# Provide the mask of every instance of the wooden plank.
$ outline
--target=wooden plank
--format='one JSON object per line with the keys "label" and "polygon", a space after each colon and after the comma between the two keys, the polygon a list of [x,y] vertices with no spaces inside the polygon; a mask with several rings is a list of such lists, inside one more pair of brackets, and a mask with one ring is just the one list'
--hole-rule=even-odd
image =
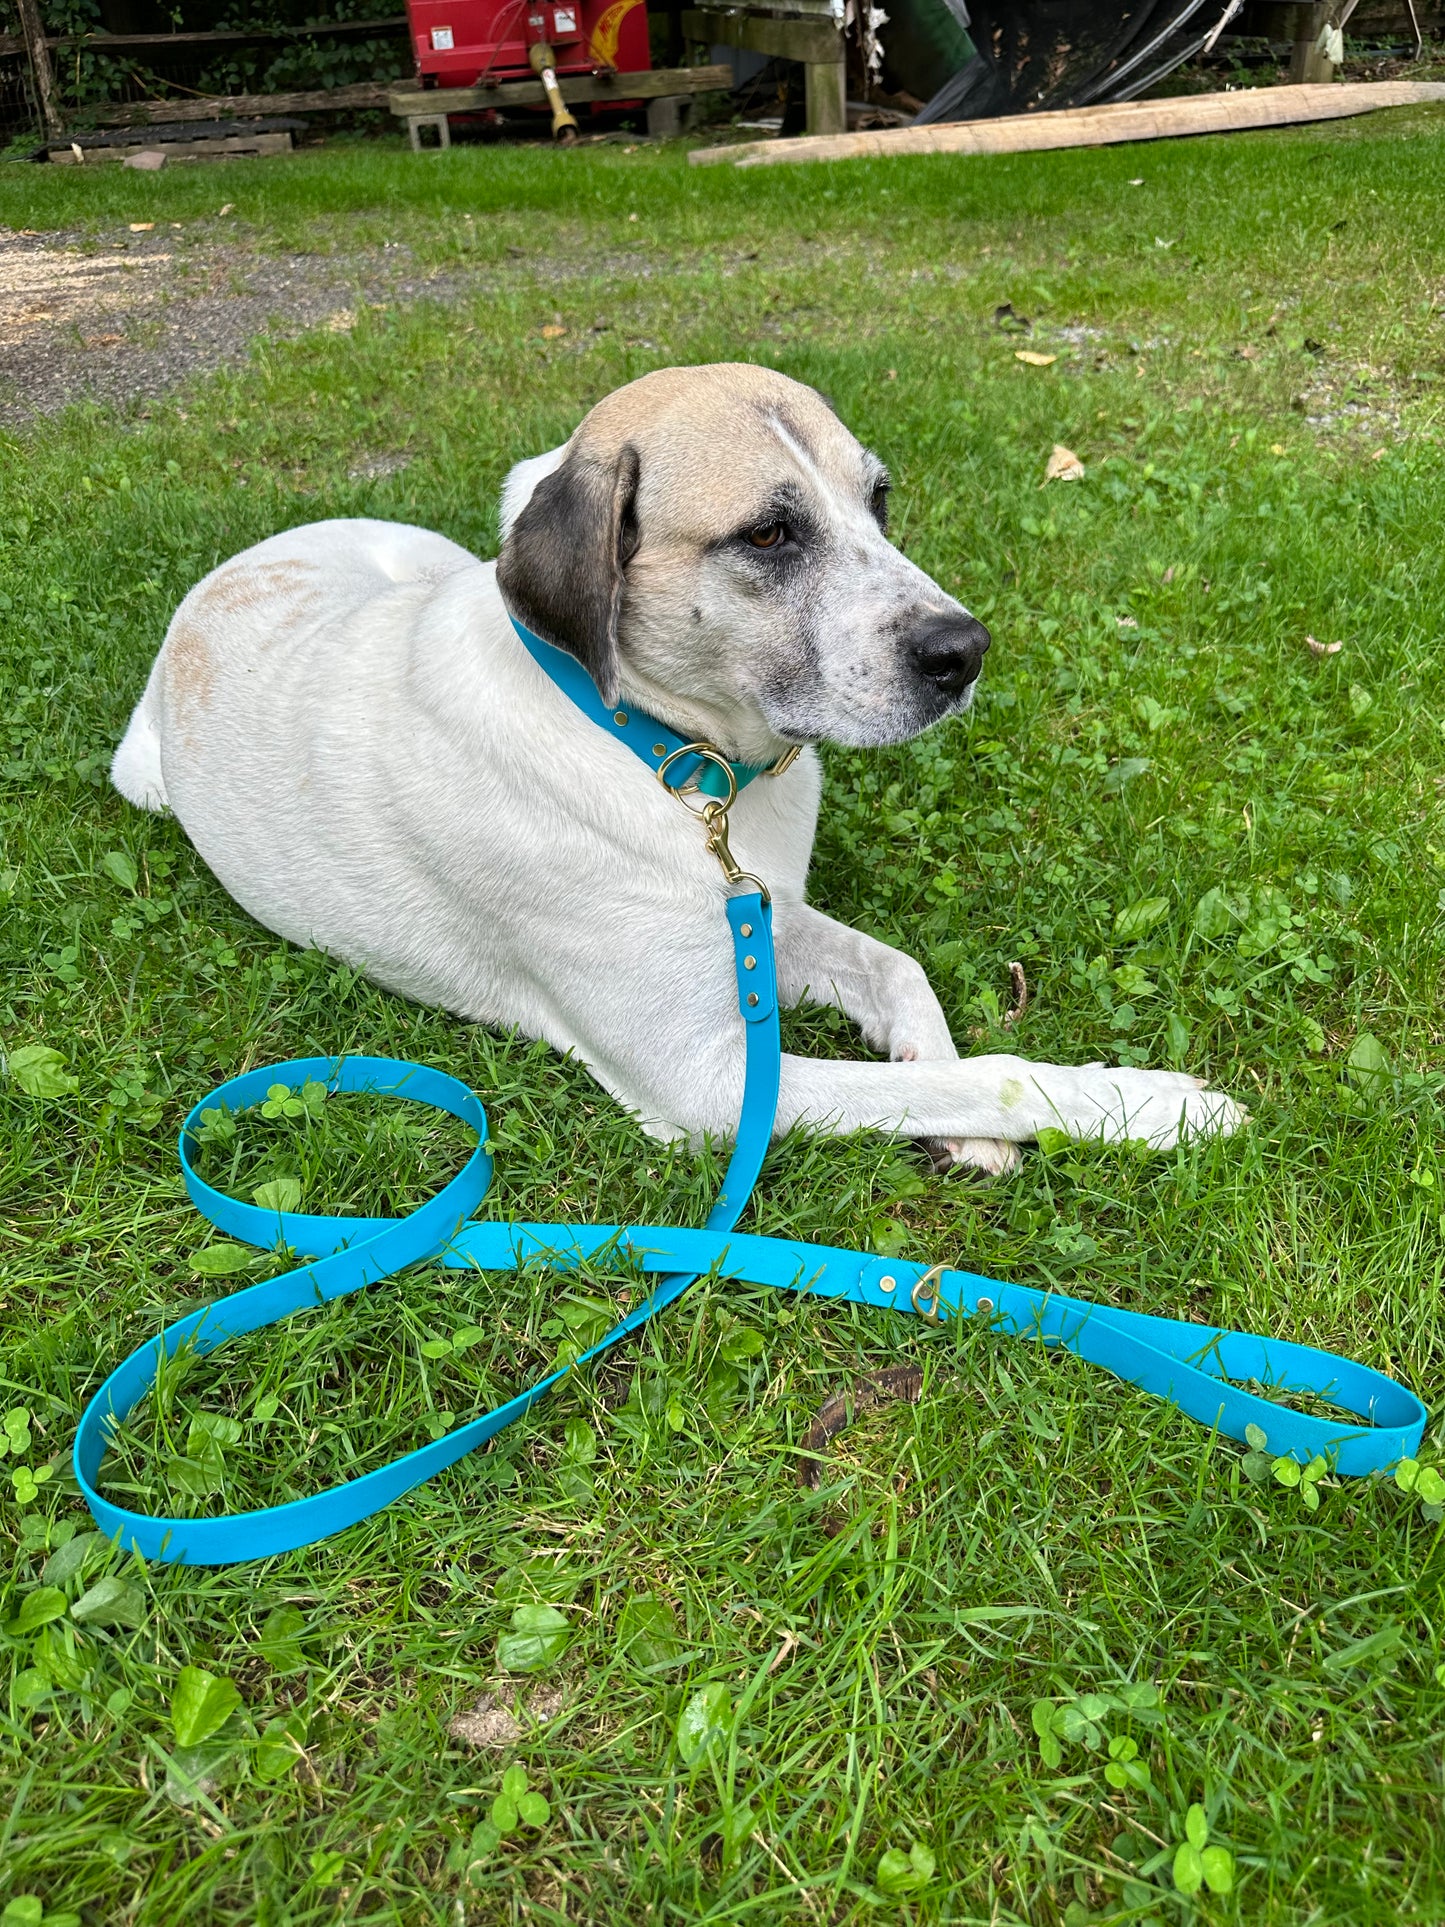
{"label": "wooden plank", "polygon": [[[339,22],[307,27],[259,27],[251,30],[241,29],[119,35],[99,33],[48,34],[43,38],[47,50],[79,49],[104,53],[130,50],[161,49],[218,43],[247,44],[308,38],[355,37],[369,33],[377,34],[406,31],[409,17],[404,13],[372,20]],[[14,36],[0,35],[0,56],[25,51],[26,41]]]}
{"label": "wooden plank", "polygon": [[842,58],[842,35],[831,19],[795,17],[781,18],[757,14],[694,9],[683,12],[683,32],[687,39],[711,45],[725,45],[757,52],[771,58],[788,58],[806,63],[831,64]]}
{"label": "wooden plank", "polygon": [[37,0],[17,0],[24,43],[29,56],[37,100],[46,134],[55,137],[61,133],[63,124],[55,100],[53,75]]}
{"label": "wooden plank", "polygon": [[129,144],[122,146],[90,147],[80,149],[81,160],[77,162],[74,150],[69,147],[52,151],[49,156],[51,164],[92,166],[108,162],[120,162],[141,152],[162,152],[168,166],[174,162],[214,160],[237,157],[265,157],[292,151],[292,136],[286,132],[234,136],[218,140]]}
{"label": "wooden plank", "polygon": [[[604,71],[589,75],[558,74],[559,83],[569,103],[657,98],[669,95],[728,90],[732,84],[731,68],[719,65],[619,73]],[[546,95],[539,80],[497,82],[490,86],[426,89],[392,87],[388,102],[391,112],[401,118],[430,118],[443,114],[457,114],[510,105],[545,105]]]}
{"label": "wooden plank", "polygon": [[383,109],[388,105],[388,88],[382,83],[362,83],[333,89],[283,94],[152,101],[86,109],[87,119],[101,125],[125,127],[159,123],[200,121],[313,112]]}
{"label": "wooden plank", "polygon": [[1289,125],[1359,115],[1386,108],[1445,101],[1445,82],[1382,81],[1333,85],[1299,85],[1177,97],[960,123],[943,123],[830,136],[730,145],[695,151],[689,157],[691,164],[731,164],[742,167],[830,160],[937,154],[998,154],[1094,146]]}

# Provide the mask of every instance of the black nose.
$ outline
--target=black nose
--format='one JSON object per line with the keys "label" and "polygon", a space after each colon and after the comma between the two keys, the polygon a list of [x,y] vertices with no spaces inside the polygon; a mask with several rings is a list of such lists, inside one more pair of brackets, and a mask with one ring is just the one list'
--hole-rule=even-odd
{"label": "black nose", "polygon": [[990,635],[980,622],[966,612],[931,614],[913,630],[906,644],[909,659],[919,675],[948,695],[958,695],[979,676],[984,654],[990,646]]}

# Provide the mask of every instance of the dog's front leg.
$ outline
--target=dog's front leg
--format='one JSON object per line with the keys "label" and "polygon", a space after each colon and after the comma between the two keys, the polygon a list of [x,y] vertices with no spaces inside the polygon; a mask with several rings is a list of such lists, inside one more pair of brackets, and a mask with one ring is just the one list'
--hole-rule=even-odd
{"label": "dog's front leg", "polygon": [[[780,1000],[787,1006],[806,1001],[838,1007],[857,1024],[866,1039],[896,1062],[934,1062],[956,1060],[957,1053],[945,1015],[921,965],[912,958],[807,906],[778,900],[774,920]],[[954,1135],[920,1140],[938,1167],[957,1164],[998,1176],[1017,1167],[1020,1154],[1015,1144],[1004,1138]]]}
{"label": "dog's front leg", "polygon": [[774,908],[774,931],[780,1001],[788,1007],[805,1001],[839,1008],[859,1027],[868,1043],[898,1061],[954,1059],[957,1055],[944,1014],[921,966],[914,959],[803,904],[779,899]]}
{"label": "dog's front leg", "polygon": [[1033,1063],[1007,1054],[941,1062],[859,1063],[784,1056],[777,1128],[798,1124],[833,1134],[874,1127],[900,1137],[1003,1141],[1013,1146],[1034,1139],[1040,1130],[1052,1126],[1080,1139],[1143,1140],[1165,1150],[1187,1135],[1234,1131],[1247,1114],[1226,1095],[1204,1089],[1201,1080],[1185,1074],[1096,1065],[1075,1068]]}

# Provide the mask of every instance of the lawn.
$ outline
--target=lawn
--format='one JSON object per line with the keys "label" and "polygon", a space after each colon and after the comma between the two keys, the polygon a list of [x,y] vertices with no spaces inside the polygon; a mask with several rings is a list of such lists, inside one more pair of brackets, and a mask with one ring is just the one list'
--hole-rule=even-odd
{"label": "lawn", "polygon": [[[997,1186],[935,1176],[917,1153],[868,1138],[776,1146],[747,1222],[1335,1348],[1405,1378],[1441,1414],[1445,1267],[1445,562],[1438,517],[1445,479],[1445,115],[1428,110],[1314,131],[1045,156],[690,173],[679,150],[409,154],[380,143],[143,176],[5,168],[0,221],[113,248],[133,221],[178,222],[177,248],[347,252],[400,241],[457,275],[448,303],[387,304],[118,414],[82,408],[0,439],[0,806],[4,1475],[3,1923],[580,1922],[1386,1923],[1445,1919],[1445,1552],[1441,1511],[1388,1479],[1286,1488],[1269,1464],[1081,1364],[995,1335],[710,1283],[447,1477],[318,1549],[227,1572],[141,1566],[94,1538],[66,1470],[76,1418],[107,1371],[163,1322],[281,1262],[226,1246],[186,1205],[174,1161],[177,1122],[211,1085],[249,1065],[311,1052],[396,1053],[445,1067],[484,1095],[499,1163],[491,1208],[520,1217],[698,1221],[717,1161],[660,1149],[549,1050],[412,1007],[258,929],[225,898],[173,822],[136,813],[107,787],[106,765],[175,602],[217,559],[282,526],[345,513],[416,520],[490,554],[500,479],[621,381],[666,362],[755,358],[819,386],[894,470],[897,538],[988,621],[996,640],[975,712],[899,750],[829,754],[814,900],[924,960],[960,1039],[996,1040],[1015,958],[1035,993],[1016,1042],[1028,1056],[1186,1064],[1251,1105],[1247,1133],[1164,1156],[1050,1146]],[[541,1272],[502,1281],[423,1269],[173,1373],[118,1441],[112,1489],[160,1511],[268,1503],[355,1475],[507,1395],[593,1327],[628,1280]],[[315,1210],[404,1210],[458,1168],[468,1137],[375,1101],[343,1099],[211,1134],[206,1171],[244,1193],[274,1184]],[[882,1364],[921,1367],[923,1400],[874,1409],[838,1439],[819,1490],[799,1488],[798,1443],[829,1394]],[[1197,1804],[1219,1893],[1181,1894],[1172,1869]],[[787,1019],[793,1048],[856,1053],[847,1025],[816,1012]],[[1080,455],[1084,480],[1043,484],[1054,443]]]}

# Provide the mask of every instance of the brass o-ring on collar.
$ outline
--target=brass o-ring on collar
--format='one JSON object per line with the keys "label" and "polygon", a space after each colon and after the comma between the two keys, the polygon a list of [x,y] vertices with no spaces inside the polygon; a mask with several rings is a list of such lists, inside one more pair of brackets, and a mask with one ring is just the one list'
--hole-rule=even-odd
{"label": "brass o-ring on collar", "polygon": [[[685,800],[684,788],[675,788],[666,781],[667,773],[675,762],[685,757],[694,757],[709,763],[722,773],[728,786],[728,793],[724,799],[719,799],[723,813],[730,809],[738,794],[736,774],[730,762],[712,745],[698,742],[683,745],[666,756],[655,771],[657,779],[690,809],[694,807]],[[693,810],[694,814],[701,815],[708,805],[704,804],[702,809]]]}

